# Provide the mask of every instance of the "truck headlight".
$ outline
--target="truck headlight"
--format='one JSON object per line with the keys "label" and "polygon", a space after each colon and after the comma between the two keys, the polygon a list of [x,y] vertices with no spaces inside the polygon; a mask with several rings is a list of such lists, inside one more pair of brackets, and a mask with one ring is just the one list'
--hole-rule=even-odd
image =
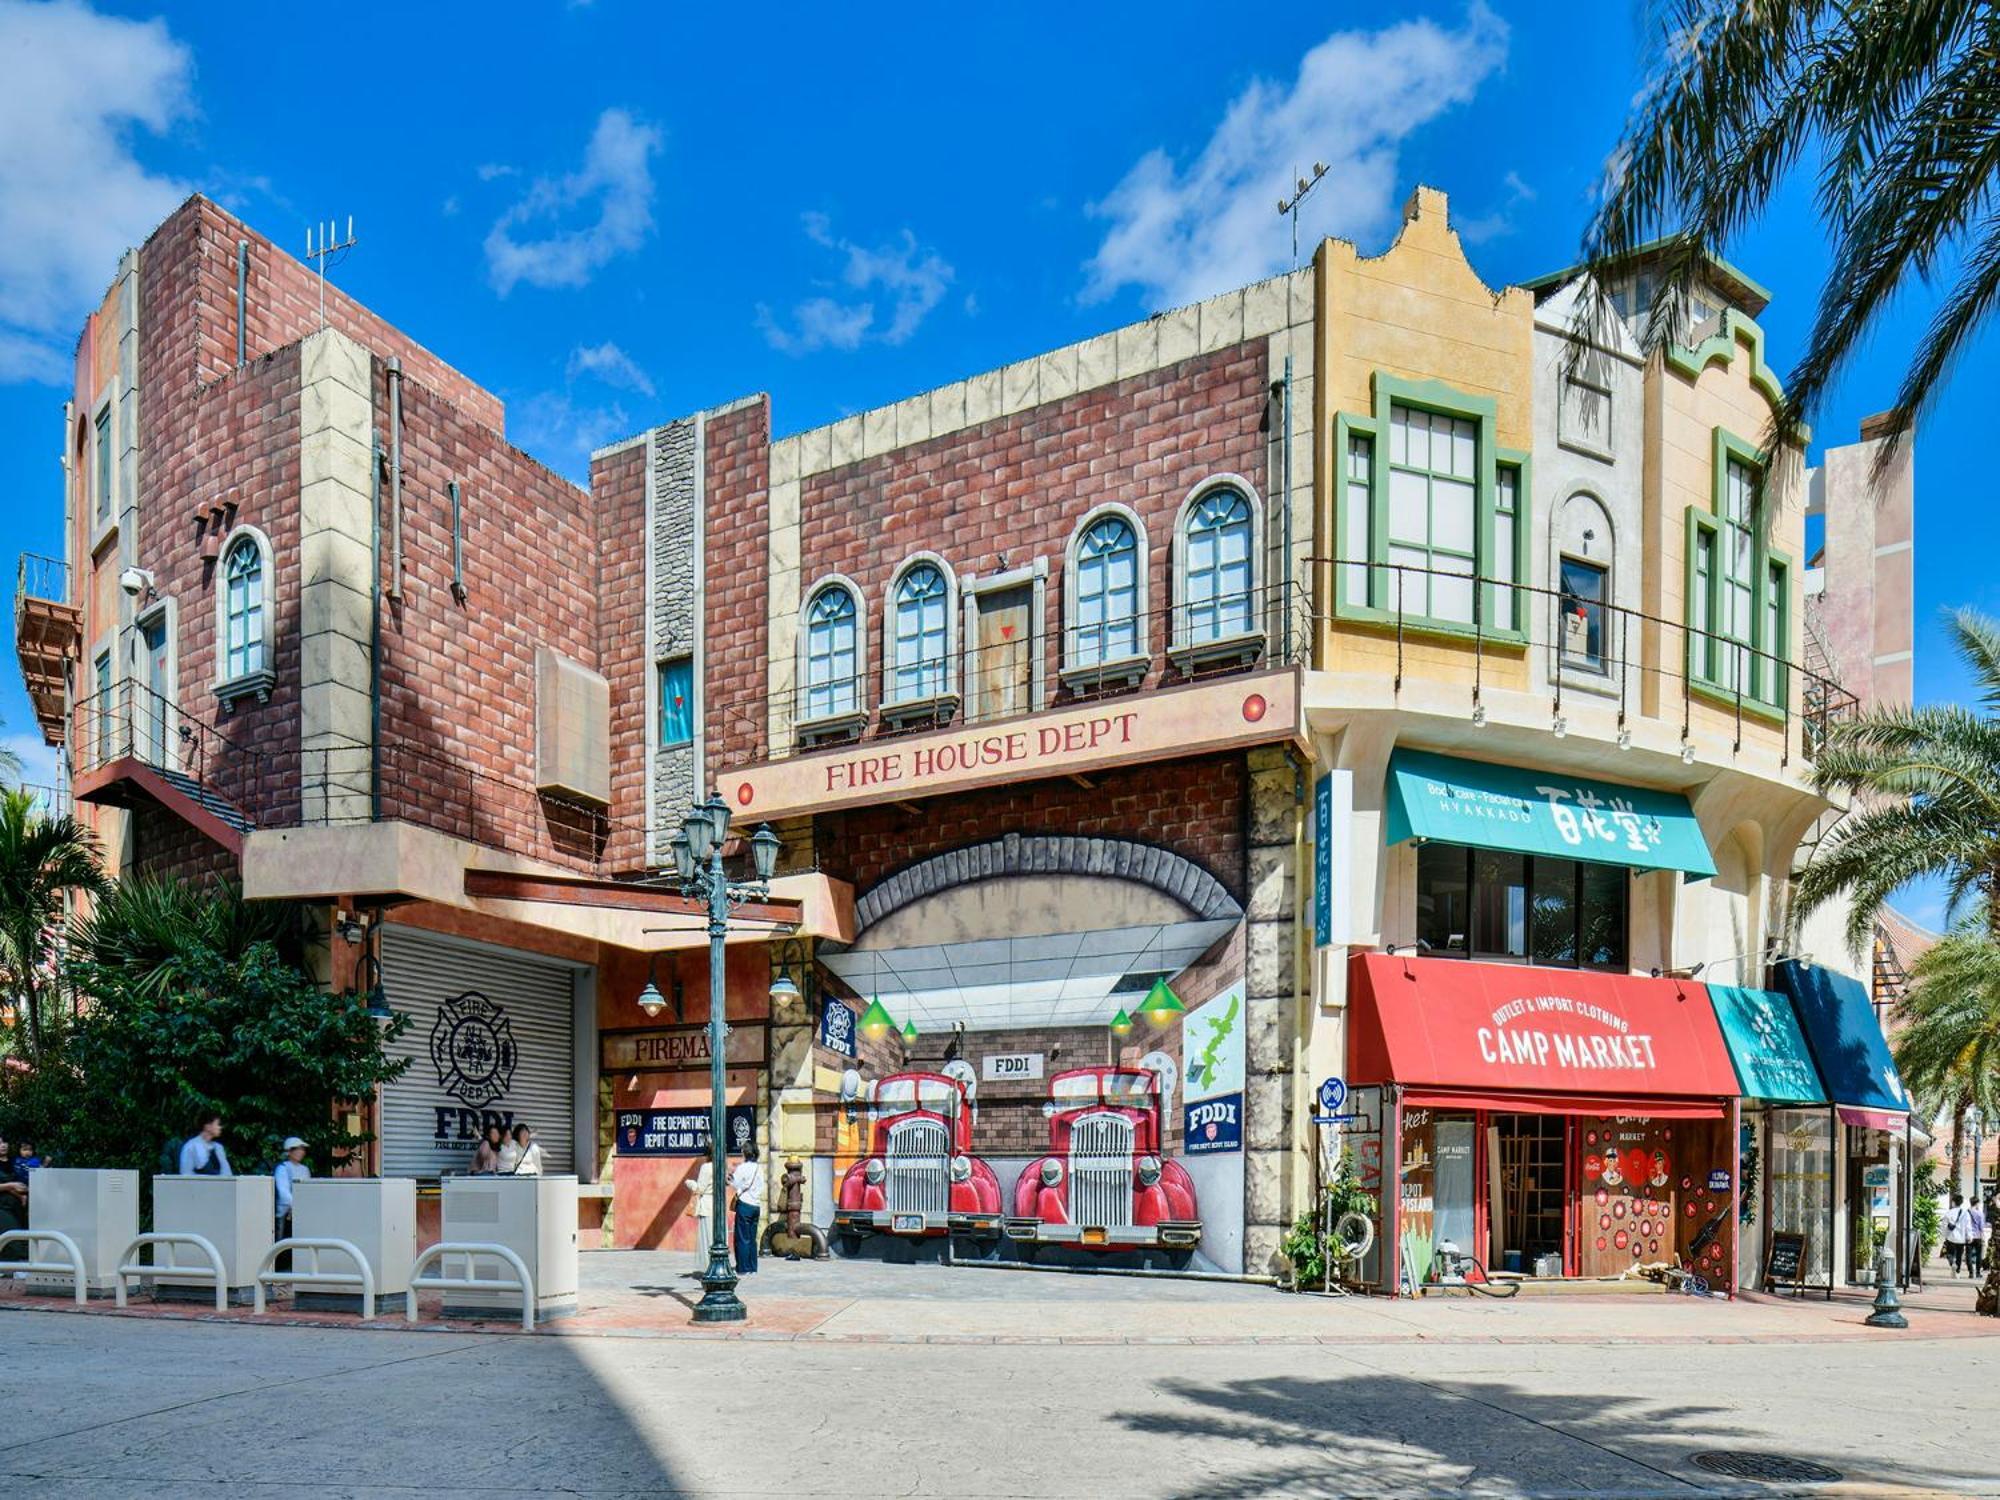
{"label": "truck headlight", "polygon": [[964,1155],[955,1155],[951,1160],[949,1165],[950,1175],[953,1181],[962,1182],[968,1181],[971,1176],[971,1161]]}
{"label": "truck headlight", "polygon": [[1062,1181],[1063,1173],[1061,1164],[1053,1159],[1045,1159],[1041,1165],[1039,1174],[1042,1185],[1054,1187]]}
{"label": "truck headlight", "polygon": [[1149,1187],[1157,1183],[1161,1175],[1161,1164],[1158,1158],[1151,1156],[1145,1156],[1140,1158],[1137,1164],[1137,1176],[1141,1184]]}
{"label": "truck headlight", "polygon": [[880,1184],[885,1176],[885,1167],[880,1159],[868,1159],[864,1166],[864,1175],[867,1181],[872,1184]]}

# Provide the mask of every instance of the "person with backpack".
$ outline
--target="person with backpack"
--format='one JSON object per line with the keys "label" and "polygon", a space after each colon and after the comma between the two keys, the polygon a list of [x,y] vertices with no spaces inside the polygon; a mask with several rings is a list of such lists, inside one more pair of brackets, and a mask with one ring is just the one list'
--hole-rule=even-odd
{"label": "person with backpack", "polygon": [[225,1150],[219,1139],[222,1127],[220,1114],[210,1109],[200,1117],[196,1133],[185,1141],[180,1150],[177,1166],[180,1175],[234,1175]]}
{"label": "person with backpack", "polygon": [[1970,1237],[1970,1216],[1966,1208],[1962,1194],[1955,1192],[1950,1195],[1949,1205],[1944,1215],[1943,1224],[1947,1259],[1954,1275],[1961,1274],[1965,1268],[1967,1257],[1966,1247]]}

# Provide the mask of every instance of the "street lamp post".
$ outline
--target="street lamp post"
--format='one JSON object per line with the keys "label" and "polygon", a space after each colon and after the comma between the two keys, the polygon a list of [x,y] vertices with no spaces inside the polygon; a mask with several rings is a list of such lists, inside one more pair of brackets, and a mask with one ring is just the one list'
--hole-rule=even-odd
{"label": "street lamp post", "polygon": [[712,1230],[708,1265],[700,1277],[705,1293],[692,1312],[694,1323],[743,1321],[748,1310],[735,1291],[738,1279],[730,1266],[725,1219],[727,1208],[725,1073],[727,1028],[726,1008],[725,945],[732,906],[767,897],[780,845],[779,837],[765,824],[750,839],[755,880],[733,884],[726,879],[721,851],[728,832],[729,808],[719,794],[712,793],[706,802],[690,808],[681,829],[670,842],[676,873],[684,894],[706,904],[710,965],[708,1037],[711,1054],[711,1152],[713,1197]]}

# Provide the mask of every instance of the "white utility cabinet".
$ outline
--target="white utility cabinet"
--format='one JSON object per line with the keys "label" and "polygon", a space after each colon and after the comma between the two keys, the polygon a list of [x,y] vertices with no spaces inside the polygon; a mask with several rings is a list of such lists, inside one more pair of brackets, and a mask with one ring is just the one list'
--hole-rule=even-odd
{"label": "white utility cabinet", "polygon": [[[299,1239],[328,1238],[348,1241],[357,1247],[370,1264],[377,1298],[406,1293],[415,1252],[416,1222],[416,1179],[410,1178],[315,1177],[294,1184],[292,1234]],[[350,1270],[338,1255],[320,1253],[321,1268],[332,1271]],[[326,1295],[302,1286],[296,1295],[318,1302]],[[293,1269],[302,1269],[308,1258],[294,1257]],[[356,1301],[356,1294],[346,1294],[341,1302]]]}
{"label": "white utility cabinet", "polygon": [[[222,1259],[226,1285],[232,1292],[250,1289],[262,1258],[274,1243],[275,1185],[270,1176],[157,1175],[153,1179],[155,1231],[199,1234],[215,1247]],[[150,1253],[157,1263],[173,1255],[181,1264],[204,1264],[197,1251],[186,1245],[153,1245]],[[154,1278],[158,1287],[211,1295],[206,1283],[167,1276]]]}
{"label": "white utility cabinet", "polygon": [[[571,1175],[446,1177],[442,1192],[441,1240],[448,1242],[497,1243],[514,1251],[525,1264],[533,1281],[538,1318],[575,1312],[578,1274],[577,1179]],[[506,1315],[520,1305],[514,1293],[451,1292],[444,1297],[446,1314]],[[475,1262],[475,1276],[500,1278],[512,1272],[489,1257]],[[450,1275],[464,1275],[462,1258],[450,1257]]]}
{"label": "white utility cabinet", "polygon": [[[75,1241],[84,1259],[89,1290],[110,1293],[122,1253],[139,1232],[139,1173],[135,1170],[43,1167],[30,1172],[29,1228],[58,1230]],[[31,1292],[60,1293],[69,1291],[66,1280],[36,1275],[28,1280]],[[35,1258],[56,1260],[62,1257],[49,1245],[37,1245]]]}

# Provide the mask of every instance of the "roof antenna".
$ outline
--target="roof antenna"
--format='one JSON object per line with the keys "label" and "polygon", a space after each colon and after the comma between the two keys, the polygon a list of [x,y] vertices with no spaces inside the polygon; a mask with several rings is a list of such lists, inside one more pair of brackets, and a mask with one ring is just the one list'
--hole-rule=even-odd
{"label": "roof antenna", "polygon": [[1325,163],[1315,161],[1310,180],[1304,176],[1296,176],[1296,190],[1289,199],[1282,196],[1278,199],[1277,210],[1281,216],[1288,216],[1291,220],[1292,244],[1292,269],[1297,270],[1299,261],[1298,248],[1298,209],[1303,200],[1328,172],[1329,168]]}
{"label": "roof antenna", "polygon": [[319,224],[309,231],[306,259],[317,262],[320,285],[320,327],[326,327],[326,275],[330,261],[335,265],[342,263],[357,241],[353,226],[353,217],[349,214],[344,238],[340,236],[340,228],[337,220]]}

